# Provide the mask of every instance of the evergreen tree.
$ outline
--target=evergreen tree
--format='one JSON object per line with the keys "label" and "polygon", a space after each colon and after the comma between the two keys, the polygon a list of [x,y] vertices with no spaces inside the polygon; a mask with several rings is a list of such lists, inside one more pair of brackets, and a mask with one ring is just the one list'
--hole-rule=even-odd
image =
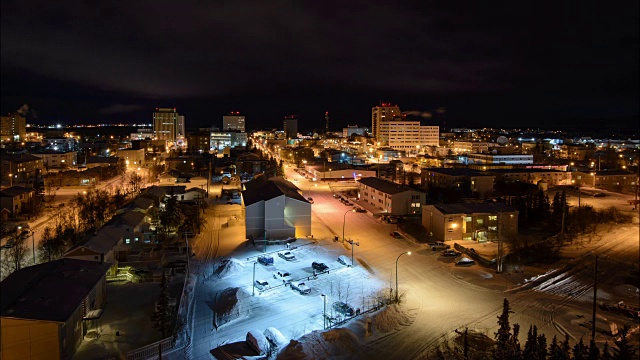
{"label": "evergreen tree", "polygon": [[171,310],[169,304],[169,298],[168,283],[165,274],[163,273],[161,282],[160,284],[161,290],[157,300],[155,310],[152,316],[152,320],[154,324],[154,328],[162,332],[162,337],[164,338],[168,331],[171,323],[171,316],[172,318]]}
{"label": "evergreen tree", "polygon": [[593,339],[591,339],[587,358],[589,360],[599,360],[600,358],[600,351],[598,347]]}
{"label": "evergreen tree", "polygon": [[537,359],[540,360],[546,360],[547,358],[547,342],[546,337],[543,333],[538,336],[538,343],[537,347],[538,353]]}
{"label": "evergreen tree", "polygon": [[573,348],[573,356],[574,360],[587,360],[588,358],[589,350],[589,346],[585,345],[583,341],[583,338],[580,338],[580,340]]}
{"label": "evergreen tree", "polygon": [[499,328],[495,335],[496,342],[494,350],[494,360],[509,360],[511,355],[513,354],[513,343],[511,331],[511,327],[509,323],[509,314],[512,312],[508,301],[505,297],[503,304],[503,311],[498,317],[498,322]]}
{"label": "evergreen tree", "polygon": [[603,360],[612,360],[613,358],[612,354],[610,353],[609,348],[608,342],[605,342],[600,359]]}
{"label": "evergreen tree", "polygon": [[625,360],[638,359],[634,356],[636,351],[633,347],[629,342],[627,336],[629,330],[627,326],[620,330],[620,337],[614,341],[617,348],[618,349],[614,349],[615,359],[618,360]]}
{"label": "evergreen tree", "polygon": [[527,335],[527,339],[524,346],[523,355],[525,359],[529,360],[538,360],[538,354],[539,356],[538,347],[537,325],[532,325],[529,329]]}
{"label": "evergreen tree", "polygon": [[567,360],[571,359],[571,348],[569,342],[569,336],[565,334],[565,339],[561,345],[559,347],[558,357],[557,360]]}
{"label": "evergreen tree", "polygon": [[511,359],[515,360],[522,359],[522,352],[521,345],[519,341],[519,331],[520,327],[517,323],[513,325],[513,333],[511,341],[512,351],[510,358]]}

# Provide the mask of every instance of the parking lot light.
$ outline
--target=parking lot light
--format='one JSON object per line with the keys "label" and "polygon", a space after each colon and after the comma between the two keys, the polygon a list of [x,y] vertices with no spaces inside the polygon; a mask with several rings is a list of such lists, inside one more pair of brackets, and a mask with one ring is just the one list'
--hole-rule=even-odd
{"label": "parking lot light", "polygon": [[411,251],[407,251],[409,252],[404,252],[400,254],[397,258],[396,263],[396,295],[395,293],[396,300],[395,298],[397,304],[399,300],[398,291],[398,261],[401,256],[405,254],[410,255],[411,255]]}
{"label": "parking lot light", "polygon": [[345,228],[346,218],[346,214],[350,212],[355,212],[355,209],[350,209],[345,212],[343,218],[343,226],[342,239],[344,244],[345,238]]}
{"label": "parking lot light", "polygon": [[326,330],[326,296],[325,294],[321,294],[321,297],[322,295],[324,301],[323,316],[323,329]]}
{"label": "parking lot light", "polygon": [[252,291],[252,296],[255,296],[255,269],[257,262],[254,262],[253,265],[253,274]]}

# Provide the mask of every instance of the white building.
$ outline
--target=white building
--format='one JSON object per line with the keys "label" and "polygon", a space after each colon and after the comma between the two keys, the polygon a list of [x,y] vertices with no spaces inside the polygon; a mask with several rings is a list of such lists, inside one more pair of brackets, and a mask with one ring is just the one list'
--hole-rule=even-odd
{"label": "white building", "polygon": [[77,151],[55,152],[51,152],[33,153],[32,155],[42,158],[45,169],[60,169],[65,168],[72,167],[76,166],[77,160]]}
{"label": "white building", "polygon": [[422,126],[419,121],[396,120],[394,121],[382,121],[379,125],[379,131],[378,142],[383,146],[387,146],[396,150],[402,150],[410,152],[420,152],[424,147],[431,146],[438,146],[439,140],[439,126]]}
{"label": "white building", "polygon": [[305,237],[311,234],[311,204],[299,193],[299,189],[290,182],[280,178],[272,178],[266,181],[263,176],[245,184],[246,190],[242,192],[242,203],[245,208],[246,220],[246,235],[248,239],[286,239],[290,237]]}
{"label": "white building", "polygon": [[247,134],[244,132],[235,132],[233,131],[219,132],[211,132],[210,137],[210,150],[215,150],[216,149],[220,151],[227,147],[233,148],[234,147],[245,147],[247,143]]}
{"label": "white building", "polygon": [[366,128],[358,127],[357,125],[353,126],[350,125],[345,128],[343,128],[343,137],[348,137],[355,134],[355,135],[359,135],[363,136],[365,133]]}

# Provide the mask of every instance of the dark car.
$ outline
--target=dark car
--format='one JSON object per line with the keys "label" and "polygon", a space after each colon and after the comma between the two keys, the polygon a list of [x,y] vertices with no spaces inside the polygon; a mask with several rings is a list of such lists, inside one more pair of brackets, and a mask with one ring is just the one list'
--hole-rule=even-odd
{"label": "dark car", "polygon": [[356,207],[353,208],[355,212],[364,213],[366,212],[366,210],[362,208]]}
{"label": "dark car", "polygon": [[272,265],[273,265],[274,262],[273,257],[265,255],[258,257],[258,262],[265,266]]}
{"label": "dark car", "polygon": [[329,269],[327,265],[323,263],[318,262],[314,262],[312,263],[312,267],[314,270],[321,271],[325,271]]}
{"label": "dark car", "polygon": [[453,249],[448,249],[441,252],[442,256],[451,256],[456,257],[461,255],[461,253]]}
{"label": "dark car", "polygon": [[349,317],[354,315],[355,313],[354,309],[349,305],[343,302],[334,302],[332,306],[334,311],[341,314]]}
{"label": "dark car", "polygon": [[402,236],[398,231],[394,231],[390,233],[390,237],[391,236],[397,239],[402,238]]}

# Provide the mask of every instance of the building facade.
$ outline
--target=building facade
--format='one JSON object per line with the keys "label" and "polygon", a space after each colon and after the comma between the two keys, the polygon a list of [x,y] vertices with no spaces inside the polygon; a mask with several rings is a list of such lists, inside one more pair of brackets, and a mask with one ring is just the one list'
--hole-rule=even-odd
{"label": "building facade", "polygon": [[153,129],[157,140],[166,140],[170,142],[175,143],[180,136],[185,136],[184,130],[185,124],[184,116],[179,115],[176,110],[176,108],[156,108],[156,110],[153,114]]}
{"label": "building facade", "polygon": [[421,176],[422,184],[428,188],[433,187],[452,189],[458,190],[470,196],[486,197],[491,195],[494,191],[495,175],[489,174],[474,170],[468,169],[444,168],[427,168],[421,170]]}
{"label": "building facade", "polygon": [[71,167],[75,167],[77,164],[77,151],[68,151],[64,152],[52,151],[47,151],[49,152],[33,153],[33,155],[42,159],[43,161],[44,168],[48,170],[51,169],[62,169]]}
{"label": "building facade", "polygon": [[2,163],[2,183],[7,183],[7,184],[24,181],[26,182],[30,182],[36,179],[42,172],[44,168],[44,162],[42,158],[28,154],[3,154],[1,159]]}
{"label": "building facade", "polygon": [[479,204],[461,204],[427,205],[423,206],[422,219],[422,225],[433,239],[438,241],[461,240],[473,240],[478,242],[495,241],[499,238],[512,238],[518,235],[518,213],[515,209],[503,204],[483,203]]}
{"label": "building facade", "polygon": [[245,123],[245,116],[240,114],[239,112],[232,112],[229,114],[223,116],[223,122],[222,131],[231,131],[246,132]]}
{"label": "building facade", "polygon": [[26,118],[18,114],[8,114],[8,115],[0,117],[0,138],[1,142],[18,142],[25,141],[26,137]]}
{"label": "building facade", "polygon": [[116,151],[119,158],[124,160],[127,168],[136,168],[144,166],[145,158],[145,149],[120,149]]}
{"label": "building facade", "polygon": [[285,137],[288,139],[293,139],[297,138],[298,130],[298,117],[295,115],[291,115],[286,117],[285,117],[283,121],[283,126]]}
{"label": "building facade", "polygon": [[386,103],[382,102],[378,106],[372,107],[372,119],[371,132],[376,141],[382,141],[379,139],[380,131],[380,123],[384,121],[389,121],[395,118],[402,118],[402,114],[398,106],[390,103]]}
{"label": "building facade", "polygon": [[498,154],[484,154],[472,153],[466,155],[462,157],[465,164],[495,164],[518,165],[522,165],[533,164],[533,155],[523,154],[512,154],[508,155]]}
{"label": "building facade", "polygon": [[421,152],[422,149],[429,146],[438,146],[439,140],[439,126],[422,126],[419,121],[395,120],[390,121],[379,121],[379,132],[377,140],[381,145],[390,147],[396,150],[401,150],[414,153]]}
{"label": "building facade", "polygon": [[422,206],[426,201],[426,193],[401,185],[374,177],[369,177],[358,180],[358,200],[366,203],[375,208],[376,212],[381,214],[398,215],[420,214],[422,210]]}

